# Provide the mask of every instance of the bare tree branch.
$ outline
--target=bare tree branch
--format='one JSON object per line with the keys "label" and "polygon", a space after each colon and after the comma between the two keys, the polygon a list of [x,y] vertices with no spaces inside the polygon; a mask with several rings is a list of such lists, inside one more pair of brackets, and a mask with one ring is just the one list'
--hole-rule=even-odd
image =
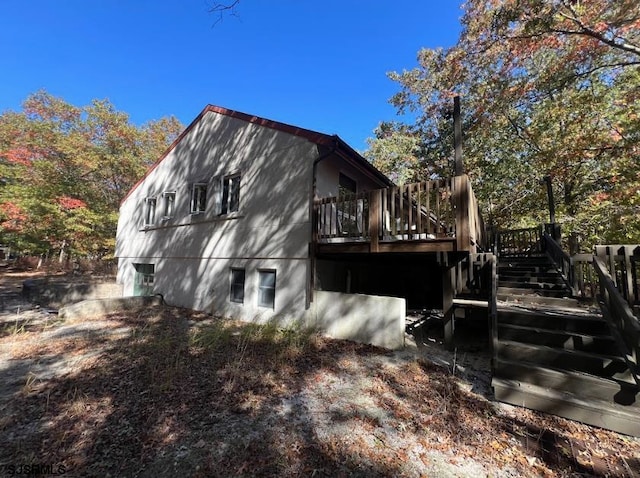
{"label": "bare tree branch", "polygon": [[591,37],[613,48],[619,49],[640,56],[640,47],[633,44],[621,37],[615,37],[609,38],[602,33],[586,25],[578,16],[577,12],[572,6],[565,3],[565,5],[571,13],[571,15],[558,10],[558,14],[564,18],[574,23],[579,28],[576,30],[569,30],[552,28],[551,30],[555,32],[567,35],[583,35]]}
{"label": "bare tree branch", "polygon": [[232,16],[237,16],[236,9],[241,0],[235,0],[228,2],[214,2],[209,9],[209,13],[216,14],[219,16],[212,26],[214,26],[221,22],[225,14],[228,14]]}

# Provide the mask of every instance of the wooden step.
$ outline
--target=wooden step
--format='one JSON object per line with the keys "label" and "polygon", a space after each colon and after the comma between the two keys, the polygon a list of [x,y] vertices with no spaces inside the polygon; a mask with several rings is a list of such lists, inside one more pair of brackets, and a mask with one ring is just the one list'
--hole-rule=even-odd
{"label": "wooden step", "polygon": [[511,304],[537,306],[545,306],[553,308],[576,308],[574,309],[587,308],[590,302],[582,302],[566,296],[566,294],[555,294],[561,297],[548,296],[535,294],[535,291],[524,289],[499,287],[497,293],[497,299],[507,304]]}
{"label": "wooden step", "polygon": [[494,377],[528,383],[534,385],[545,388],[549,388],[577,394],[581,396],[614,402],[623,405],[637,407],[640,411],[640,390],[637,384],[626,381],[600,377],[578,372],[566,371],[549,367],[542,367],[529,362],[503,360],[498,358],[493,364]]}
{"label": "wooden step", "polygon": [[563,370],[587,373],[598,377],[611,378],[627,381],[633,379],[622,356],[599,354],[540,345],[528,344],[505,340],[498,340],[494,355],[496,359],[534,363],[540,366]]}
{"label": "wooden step", "polygon": [[570,310],[554,309],[547,309],[535,310],[527,308],[515,307],[504,304],[498,304],[498,321],[500,325],[516,325],[581,334],[606,336],[610,335],[610,331],[609,326],[605,319],[598,315],[592,314],[587,311],[581,312],[576,309]]}
{"label": "wooden step", "polygon": [[562,280],[560,283],[554,282],[534,282],[527,280],[520,280],[510,281],[499,279],[499,287],[511,288],[526,289],[533,289],[536,291],[564,291],[568,289]]}
{"label": "wooden step", "polygon": [[588,399],[572,394],[517,381],[494,377],[492,382],[495,398],[500,401],[519,406],[549,413],[621,433],[634,436],[640,436],[640,413],[636,407],[628,407],[607,401],[594,399]]}
{"label": "wooden step", "polygon": [[590,334],[547,328],[536,327],[538,326],[507,324],[501,323],[498,327],[498,336],[500,340],[504,340],[537,345],[545,345],[550,347],[609,355],[618,355],[618,350],[614,339],[611,335],[594,334]]}
{"label": "wooden step", "polygon": [[525,271],[515,271],[511,269],[507,269],[499,273],[499,279],[504,280],[511,281],[515,279],[523,280],[534,281],[540,280],[544,282],[554,282],[558,279],[564,281],[564,280],[560,274],[556,272],[547,272]]}
{"label": "wooden step", "polygon": [[558,269],[554,264],[538,262],[540,263],[530,263],[526,264],[519,262],[498,262],[498,273],[506,272],[510,271],[515,272],[538,272],[550,274],[558,274]]}
{"label": "wooden step", "polygon": [[557,298],[570,297],[570,293],[565,289],[542,289],[530,287],[519,287],[519,284],[509,283],[508,285],[501,283],[498,288],[498,300],[509,300],[511,297],[516,296],[547,297],[553,297]]}

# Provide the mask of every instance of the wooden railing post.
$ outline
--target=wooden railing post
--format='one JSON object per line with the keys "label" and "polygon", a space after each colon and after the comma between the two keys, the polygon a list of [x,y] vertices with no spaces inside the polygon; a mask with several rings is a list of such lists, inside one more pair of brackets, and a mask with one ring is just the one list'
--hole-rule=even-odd
{"label": "wooden railing post", "polygon": [[462,175],[453,177],[454,198],[453,197],[456,210],[455,215],[456,237],[456,245],[458,251],[465,251],[470,250],[470,227],[469,220],[470,216],[469,211],[469,179],[467,175]]}
{"label": "wooden railing post", "polygon": [[370,247],[370,252],[375,253],[379,251],[380,219],[381,221],[381,189],[370,191],[369,204],[369,225]]}

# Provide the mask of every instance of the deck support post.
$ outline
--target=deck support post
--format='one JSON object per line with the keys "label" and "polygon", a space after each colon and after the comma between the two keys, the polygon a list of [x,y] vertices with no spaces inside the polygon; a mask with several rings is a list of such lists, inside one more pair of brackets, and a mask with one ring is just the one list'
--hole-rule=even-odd
{"label": "deck support post", "polygon": [[470,185],[468,175],[462,175],[453,177],[453,201],[456,209],[455,214],[456,238],[456,246],[458,251],[465,251],[470,250],[471,246],[470,239],[469,209],[470,205],[469,197],[470,193]]}
{"label": "deck support post", "polygon": [[442,275],[442,295],[444,322],[444,345],[447,350],[453,350],[454,346],[455,318],[453,302],[455,286],[455,266],[447,263],[441,265]]}
{"label": "deck support post", "polygon": [[381,213],[381,189],[370,191],[369,204],[369,223],[370,245],[370,252],[375,253],[379,252],[379,242]]}

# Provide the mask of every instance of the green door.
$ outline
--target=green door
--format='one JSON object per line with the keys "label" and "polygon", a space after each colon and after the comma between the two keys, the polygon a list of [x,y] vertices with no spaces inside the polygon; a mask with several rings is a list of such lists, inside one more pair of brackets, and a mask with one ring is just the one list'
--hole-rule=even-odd
{"label": "green door", "polygon": [[148,296],[153,295],[154,285],[154,264],[134,264],[135,271],[134,284],[134,290],[133,292],[134,296]]}

